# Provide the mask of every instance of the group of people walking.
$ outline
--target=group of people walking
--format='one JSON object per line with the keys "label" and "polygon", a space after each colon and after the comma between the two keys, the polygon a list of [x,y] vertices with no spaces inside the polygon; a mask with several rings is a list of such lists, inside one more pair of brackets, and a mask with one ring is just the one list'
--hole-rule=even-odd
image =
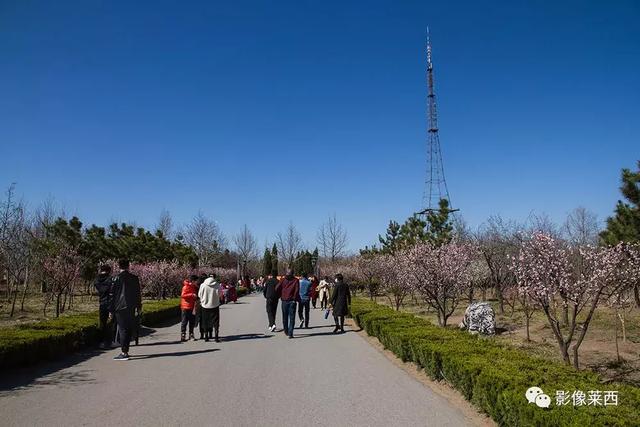
{"label": "group of people walking", "polygon": [[138,324],[142,309],[141,287],[137,276],[129,272],[129,259],[122,259],[118,261],[119,274],[112,276],[112,266],[102,265],[99,269],[99,274],[95,284],[99,297],[99,321],[102,337],[101,348],[110,348],[114,334],[111,320],[115,319],[117,326],[119,340],[121,348],[121,353],[113,359],[118,360],[128,360],[130,344],[133,335],[138,333]]}
{"label": "group of people walking", "polygon": [[349,311],[349,306],[351,302],[351,296],[350,291],[341,274],[336,274],[333,287],[326,276],[319,283],[315,277],[309,278],[306,272],[298,279],[290,268],[280,280],[275,272],[268,277],[263,287],[263,294],[266,300],[266,308],[268,320],[268,329],[273,333],[276,329],[276,314],[279,301],[281,305],[283,331],[289,338],[293,337],[296,320],[296,306],[301,328],[309,328],[310,313],[311,305],[315,310],[317,301],[320,298],[320,308],[324,310],[332,309],[335,325],[334,333],[344,332],[344,320]]}
{"label": "group of people walking", "polygon": [[[334,333],[344,332],[344,318],[348,315],[351,298],[349,287],[344,281],[342,274],[336,274],[332,284],[327,276],[320,281],[303,273],[298,279],[290,268],[282,278],[275,273],[254,282],[255,288],[261,289],[266,300],[266,307],[269,331],[275,332],[277,308],[281,304],[283,332],[293,339],[297,313],[300,323],[298,328],[309,328],[311,306],[317,309],[317,300],[320,300],[320,309],[325,310],[325,319],[332,309],[335,325]],[[113,359],[118,360],[129,360],[130,342],[135,334],[137,338],[140,316],[142,312],[142,303],[140,282],[137,276],[129,272],[129,260],[121,258],[118,262],[119,273],[113,276],[110,265],[100,266],[95,286],[99,294],[100,314],[99,318],[102,335],[101,348],[110,348],[114,335],[112,319],[117,324],[121,353]],[[197,340],[194,331],[198,326],[200,338],[207,342],[211,340],[219,343],[220,315],[220,307],[227,299],[236,300],[228,297],[226,286],[220,282],[215,273],[207,275],[192,275],[183,282],[180,305],[181,313],[181,330],[180,341]]]}

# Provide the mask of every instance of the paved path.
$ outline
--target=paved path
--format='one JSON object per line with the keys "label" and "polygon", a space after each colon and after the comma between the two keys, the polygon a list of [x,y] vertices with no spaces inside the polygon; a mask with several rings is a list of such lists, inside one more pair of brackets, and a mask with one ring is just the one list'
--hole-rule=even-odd
{"label": "paved path", "polygon": [[469,424],[462,413],[397,367],[352,330],[339,336],[332,335],[331,318],[324,320],[320,310],[312,310],[311,321],[312,329],[295,331],[297,337],[291,341],[282,333],[264,335],[266,315],[262,296],[248,296],[235,305],[222,306],[221,315],[221,335],[226,338],[219,344],[202,341],[179,343],[179,325],[173,325],[156,329],[141,340],[140,346],[132,348],[130,361],[118,362],[111,360],[118,351],[88,352],[68,357],[63,361],[17,371],[0,379],[0,426],[26,425],[68,426],[73,425],[124,425],[304,426],[461,426]]}

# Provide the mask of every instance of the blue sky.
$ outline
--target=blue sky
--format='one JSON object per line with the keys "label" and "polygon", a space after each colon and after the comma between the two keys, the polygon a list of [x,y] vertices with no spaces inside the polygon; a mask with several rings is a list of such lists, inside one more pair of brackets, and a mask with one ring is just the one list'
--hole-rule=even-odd
{"label": "blue sky", "polygon": [[169,209],[177,223],[186,222],[200,210],[216,220],[229,236],[247,223],[262,244],[293,220],[309,246],[313,246],[317,227],[333,212],[349,231],[352,250],[375,241],[390,219],[402,220],[421,207],[426,165],[425,30],[431,28],[444,167],[453,203],[473,228],[493,213],[523,221],[533,212],[546,213],[559,223],[573,207],[586,206],[603,220],[614,208],[621,167],[634,167],[640,155],[640,3],[633,1],[368,2],[250,1],[226,2],[0,1],[0,185],[18,182],[18,191],[32,206],[49,196],[88,223],[106,224],[111,217],[153,227],[162,209]]}

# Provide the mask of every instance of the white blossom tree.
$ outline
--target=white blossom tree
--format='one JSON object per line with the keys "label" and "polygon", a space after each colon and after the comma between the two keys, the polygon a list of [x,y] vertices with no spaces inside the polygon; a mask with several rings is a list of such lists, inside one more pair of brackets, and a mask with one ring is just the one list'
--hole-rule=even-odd
{"label": "white blossom tree", "polygon": [[[534,232],[531,238],[523,243],[513,266],[520,292],[528,297],[534,303],[540,306],[545,314],[558,345],[563,360],[577,369],[579,365],[578,352],[587,332],[595,311],[599,304],[617,291],[624,284],[619,281],[619,270],[624,264],[627,257],[623,245],[606,248],[587,246],[572,250],[562,242],[550,235],[543,232]],[[568,313],[568,323],[562,320],[563,313]]]}
{"label": "white blossom tree", "polygon": [[453,241],[440,246],[435,246],[429,243],[419,243],[400,252],[398,257],[399,275],[399,280],[414,289],[428,305],[436,310],[438,318],[438,324],[444,327],[456,308],[460,299],[467,291],[471,278],[471,271],[470,267],[475,253],[474,247],[468,243],[462,243]]}

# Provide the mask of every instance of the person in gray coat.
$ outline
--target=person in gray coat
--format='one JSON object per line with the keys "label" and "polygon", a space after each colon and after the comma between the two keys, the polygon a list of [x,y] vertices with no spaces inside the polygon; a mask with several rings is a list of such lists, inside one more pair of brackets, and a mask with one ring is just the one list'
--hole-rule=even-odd
{"label": "person in gray coat", "polygon": [[333,333],[344,332],[344,322],[345,318],[349,313],[349,306],[351,303],[351,297],[349,287],[344,281],[342,274],[336,274],[335,279],[335,284],[330,301],[333,308],[333,315],[335,323],[335,328]]}

